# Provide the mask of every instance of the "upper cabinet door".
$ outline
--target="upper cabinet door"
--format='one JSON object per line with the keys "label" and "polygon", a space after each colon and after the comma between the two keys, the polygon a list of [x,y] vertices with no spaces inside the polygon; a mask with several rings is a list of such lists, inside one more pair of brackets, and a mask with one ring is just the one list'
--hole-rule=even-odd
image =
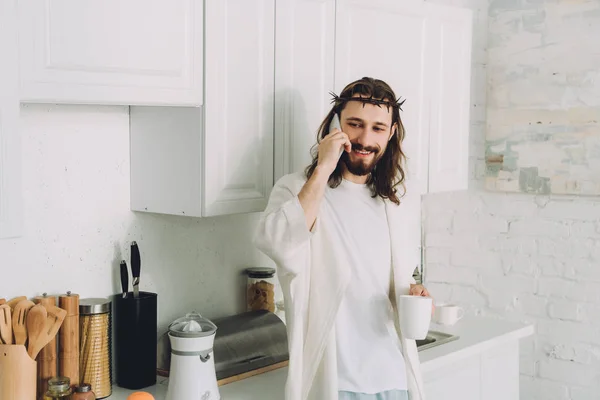
{"label": "upper cabinet door", "polygon": [[0,213],[0,238],[4,238],[20,236],[22,232],[22,204],[21,181],[21,155],[20,138],[18,129],[19,111],[18,84],[18,67],[17,12],[16,8],[17,0],[1,0],[0,5],[0,51],[2,58],[0,65]]}
{"label": "upper cabinet door", "polygon": [[401,116],[405,130],[404,151],[408,158],[407,173],[407,192],[421,194],[427,191],[427,162],[429,105],[426,96],[426,8],[421,4],[408,4],[395,0],[338,0],[336,20],[335,77],[335,90],[338,95],[348,83],[366,76],[383,80],[391,86],[397,96],[406,99]]}
{"label": "upper cabinet door", "polygon": [[428,32],[430,45],[428,51],[429,76],[431,104],[431,115],[429,157],[429,192],[464,190],[468,189],[469,175],[470,90],[471,76],[472,14],[470,10],[429,4]]}
{"label": "upper cabinet door", "polygon": [[202,105],[202,40],[203,2],[195,0],[105,0],[101,1],[81,0],[19,0],[21,76],[21,100],[25,102],[44,102],[145,105]]}
{"label": "upper cabinet door", "polygon": [[335,0],[286,0],[277,2],[276,31],[275,128],[275,180],[288,173],[302,171],[312,160],[310,149],[316,144],[318,128],[331,107],[331,97],[329,93],[334,90]]}
{"label": "upper cabinet door", "polygon": [[274,122],[273,118],[274,92],[275,0],[220,0],[206,2],[205,46],[206,74],[204,110],[205,131],[204,136],[204,187],[203,216],[264,211],[273,183],[273,142]]}

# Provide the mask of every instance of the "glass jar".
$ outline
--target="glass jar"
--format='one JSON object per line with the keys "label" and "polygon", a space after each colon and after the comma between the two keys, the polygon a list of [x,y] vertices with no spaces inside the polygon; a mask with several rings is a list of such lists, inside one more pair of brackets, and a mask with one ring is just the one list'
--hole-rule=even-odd
{"label": "glass jar", "polygon": [[73,391],[73,396],[72,394],[71,400],[96,400],[96,396],[92,390],[91,386],[92,385],[84,383],[80,385],[75,387]]}
{"label": "glass jar", "polygon": [[89,383],[96,397],[100,399],[108,397],[112,394],[112,354],[111,350],[112,340],[112,328],[111,301],[106,298],[89,298],[80,300],[79,308],[80,318],[80,381]]}
{"label": "glass jar", "polygon": [[276,308],[276,288],[277,284],[275,276],[275,268],[246,268],[247,280],[247,311],[266,310],[274,313]]}
{"label": "glass jar", "polygon": [[53,377],[48,380],[48,389],[44,395],[43,400],[70,400],[71,398],[72,391],[70,387],[70,379],[67,377]]}

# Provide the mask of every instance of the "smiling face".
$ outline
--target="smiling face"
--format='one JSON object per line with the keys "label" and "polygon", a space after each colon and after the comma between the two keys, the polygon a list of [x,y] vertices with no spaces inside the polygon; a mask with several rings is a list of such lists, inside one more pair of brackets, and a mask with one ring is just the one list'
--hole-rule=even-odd
{"label": "smiling face", "polygon": [[363,77],[345,86],[339,96],[331,92],[333,106],[318,128],[316,145],[311,149],[312,161],[305,169],[306,178],[310,179],[319,166],[319,144],[329,135],[332,122],[336,114],[340,117],[341,130],[348,136],[353,148],[350,153],[344,151],[335,169],[330,175],[327,182],[329,187],[333,189],[339,186],[343,179],[367,185],[374,197],[379,197],[398,205],[405,192],[405,169],[406,157],[402,148],[405,132],[400,113],[405,100],[397,97],[391,87],[384,81],[370,77]]}
{"label": "smiling face", "polygon": [[374,168],[385,152],[386,148],[395,128],[392,124],[392,110],[388,107],[355,101],[348,101],[340,115],[342,131],[348,135],[352,145],[351,153],[344,152],[342,158],[345,168],[343,175],[346,179],[358,183],[366,182],[368,175]]}

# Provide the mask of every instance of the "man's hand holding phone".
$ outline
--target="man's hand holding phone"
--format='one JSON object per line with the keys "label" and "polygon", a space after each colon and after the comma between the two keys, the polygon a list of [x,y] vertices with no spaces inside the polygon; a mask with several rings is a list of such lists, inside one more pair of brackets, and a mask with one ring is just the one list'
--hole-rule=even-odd
{"label": "man's hand holding phone", "polygon": [[335,113],[329,128],[329,133],[320,143],[318,149],[318,166],[325,170],[329,176],[334,171],[344,150],[350,153],[352,146],[347,134],[341,131],[340,123],[338,115]]}

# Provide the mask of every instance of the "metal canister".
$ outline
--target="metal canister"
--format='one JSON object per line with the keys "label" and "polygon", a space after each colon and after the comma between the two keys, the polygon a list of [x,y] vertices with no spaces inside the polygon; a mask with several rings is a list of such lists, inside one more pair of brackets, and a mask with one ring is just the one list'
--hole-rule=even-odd
{"label": "metal canister", "polygon": [[112,331],[111,300],[104,298],[89,298],[87,299],[81,299],[79,304],[80,322],[80,381],[89,383],[97,399],[105,398],[111,395],[112,391]]}

